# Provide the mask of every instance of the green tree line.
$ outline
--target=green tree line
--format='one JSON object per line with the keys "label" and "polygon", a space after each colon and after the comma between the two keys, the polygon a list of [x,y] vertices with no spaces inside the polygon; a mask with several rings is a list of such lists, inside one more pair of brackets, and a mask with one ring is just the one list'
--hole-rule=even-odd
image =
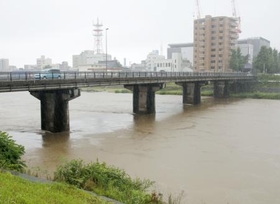
{"label": "green tree line", "polygon": [[278,52],[278,50],[270,48],[268,48],[264,46],[262,46],[260,51],[258,55],[254,60],[253,65],[254,69],[262,73],[280,73],[280,52]]}
{"label": "green tree line", "polygon": [[[253,65],[253,69],[255,72],[262,73],[280,73],[280,53],[278,50],[266,47],[267,46],[262,46],[258,55],[254,58]],[[240,48],[232,49],[232,53],[230,61],[230,68],[235,71],[243,71],[243,70],[245,66],[247,62],[248,64],[249,55],[245,56],[242,55]]]}

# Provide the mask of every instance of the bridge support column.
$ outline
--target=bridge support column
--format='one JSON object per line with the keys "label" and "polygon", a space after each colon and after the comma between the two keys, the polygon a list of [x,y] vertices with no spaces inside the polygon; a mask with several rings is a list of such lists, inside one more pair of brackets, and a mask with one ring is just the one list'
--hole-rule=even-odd
{"label": "bridge support column", "polygon": [[155,113],[155,92],[165,87],[165,84],[163,83],[158,83],[160,84],[156,84],[130,85],[124,85],[124,88],[131,90],[133,93],[133,112],[137,114],[148,114]]}
{"label": "bridge support column", "polygon": [[178,82],[175,84],[182,86],[183,88],[183,104],[189,104],[196,105],[201,103],[201,91],[200,89],[202,85],[205,85],[205,82]]}
{"label": "bridge support column", "polygon": [[68,101],[69,101],[80,96],[80,89],[74,88],[70,88],[72,89],[49,90],[30,91],[30,94],[41,101],[41,129],[44,130],[52,132],[59,132],[68,131],[69,129],[69,114]]}
{"label": "bridge support column", "polygon": [[227,98],[229,95],[229,82],[227,81],[215,81],[214,84],[214,98]]}
{"label": "bridge support column", "polygon": [[249,92],[253,91],[254,87],[254,83],[246,82],[248,83],[242,82],[234,81],[236,82],[233,82],[230,86],[230,88],[229,86],[231,92],[236,93]]}

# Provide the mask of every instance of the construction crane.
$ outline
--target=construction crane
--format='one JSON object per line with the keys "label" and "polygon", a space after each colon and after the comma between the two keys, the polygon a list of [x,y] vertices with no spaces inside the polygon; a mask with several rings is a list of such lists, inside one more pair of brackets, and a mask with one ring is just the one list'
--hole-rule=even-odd
{"label": "construction crane", "polygon": [[199,19],[201,18],[200,5],[199,0],[195,0],[196,8],[196,18]]}
{"label": "construction crane", "polygon": [[237,17],[237,14],[235,2],[235,0],[232,0],[232,5],[233,13],[232,14],[235,19],[236,19],[237,23],[237,27],[236,28],[238,33],[241,33],[241,19],[238,15]]}

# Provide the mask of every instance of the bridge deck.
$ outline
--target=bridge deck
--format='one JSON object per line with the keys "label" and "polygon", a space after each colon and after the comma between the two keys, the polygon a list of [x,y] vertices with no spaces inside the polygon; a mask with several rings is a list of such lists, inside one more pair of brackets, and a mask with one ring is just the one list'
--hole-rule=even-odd
{"label": "bridge deck", "polygon": [[45,90],[55,89],[76,88],[95,86],[111,86],[116,85],[139,84],[165,83],[170,82],[174,82],[217,81],[221,81],[225,80],[232,81],[242,80],[249,81],[255,80],[255,76],[244,73],[230,73],[186,72],[61,72],[61,79],[35,79],[33,75],[39,72],[23,72],[19,73],[7,72],[0,72],[0,92],[22,91]]}

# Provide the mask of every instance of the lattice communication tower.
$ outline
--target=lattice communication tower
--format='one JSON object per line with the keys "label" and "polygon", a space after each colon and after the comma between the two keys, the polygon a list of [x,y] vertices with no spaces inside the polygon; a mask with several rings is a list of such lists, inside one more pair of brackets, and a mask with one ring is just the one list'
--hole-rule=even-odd
{"label": "lattice communication tower", "polygon": [[96,54],[103,53],[102,43],[103,29],[103,24],[99,22],[99,20],[97,17],[97,21],[95,24],[93,21],[94,30],[93,28],[94,44],[94,50]]}

